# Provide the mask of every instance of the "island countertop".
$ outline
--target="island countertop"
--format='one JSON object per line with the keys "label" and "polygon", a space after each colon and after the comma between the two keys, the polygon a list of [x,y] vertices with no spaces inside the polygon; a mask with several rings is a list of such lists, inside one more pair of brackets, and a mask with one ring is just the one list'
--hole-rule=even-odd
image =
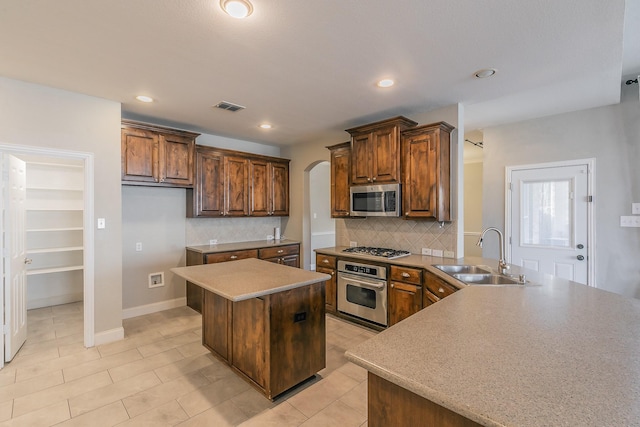
{"label": "island countertop", "polygon": [[236,302],[279,292],[304,286],[323,281],[329,280],[331,276],[323,274],[252,258],[234,261],[211,264],[172,268],[171,271],[188,281],[227,299]]}
{"label": "island countertop", "polygon": [[362,344],[347,351],[347,359],[378,376],[482,425],[497,426],[640,426],[640,301],[560,279],[553,279],[539,286],[470,286],[417,313]]}

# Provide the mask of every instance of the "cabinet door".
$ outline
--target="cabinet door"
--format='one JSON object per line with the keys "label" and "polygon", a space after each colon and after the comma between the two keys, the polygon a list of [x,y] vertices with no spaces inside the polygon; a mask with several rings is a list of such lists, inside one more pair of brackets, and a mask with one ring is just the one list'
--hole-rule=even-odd
{"label": "cabinet door", "polygon": [[159,151],[159,138],[157,134],[153,132],[136,129],[125,128],[121,130],[121,143],[122,181],[149,182],[154,183],[159,181],[158,161]]}
{"label": "cabinet door", "polygon": [[421,286],[412,285],[399,282],[391,282],[389,290],[389,327],[403,320],[422,309],[422,290]]}
{"label": "cabinet door", "polygon": [[349,146],[331,150],[331,218],[350,217],[350,182],[349,178],[350,168],[350,157],[351,151]]}
{"label": "cabinet door", "polygon": [[223,198],[223,156],[221,153],[207,149],[198,149],[196,153],[196,179],[193,198],[192,196],[193,215],[201,217],[219,217],[224,213]]}
{"label": "cabinet door", "polygon": [[160,149],[159,159],[160,183],[170,184],[176,186],[190,187],[193,185],[194,165],[195,139],[188,137],[168,134],[166,135],[161,134],[159,147]]}
{"label": "cabinet door", "polygon": [[371,134],[369,133],[360,135],[356,135],[352,138],[351,147],[351,154],[352,158],[351,165],[351,185],[365,185],[371,182],[370,166],[372,161],[371,157],[372,153],[371,144]]}
{"label": "cabinet door", "polygon": [[271,214],[269,199],[269,164],[266,160],[250,159],[248,163],[249,167],[250,199],[250,204],[249,215],[254,216],[267,216]]}
{"label": "cabinet door", "polygon": [[325,268],[321,267],[316,267],[316,272],[331,275],[331,278],[325,282],[326,296],[326,311],[334,314],[337,310],[336,302],[337,298],[336,277],[334,269]]}
{"label": "cabinet door", "polygon": [[390,126],[373,131],[371,135],[371,162],[370,171],[372,183],[396,183],[400,182],[400,167],[399,156],[400,152],[398,128],[395,126]]}
{"label": "cabinet door", "polygon": [[404,181],[403,192],[403,213],[406,218],[436,218],[436,197],[437,193],[436,182],[436,160],[434,132],[424,132],[420,134],[409,136],[403,139]]}
{"label": "cabinet door", "polygon": [[269,183],[271,187],[269,192],[270,196],[270,203],[271,215],[278,216],[289,216],[289,163],[270,163],[270,178]]}
{"label": "cabinet door", "polygon": [[249,177],[248,164],[248,159],[244,157],[234,156],[224,156],[224,186],[225,216],[246,216],[249,214],[248,182]]}
{"label": "cabinet door", "polygon": [[435,296],[440,299],[444,298],[452,294],[458,290],[448,283],[446,281],[427,271],[425,271],[424,276],[424,283],[426,288]]}

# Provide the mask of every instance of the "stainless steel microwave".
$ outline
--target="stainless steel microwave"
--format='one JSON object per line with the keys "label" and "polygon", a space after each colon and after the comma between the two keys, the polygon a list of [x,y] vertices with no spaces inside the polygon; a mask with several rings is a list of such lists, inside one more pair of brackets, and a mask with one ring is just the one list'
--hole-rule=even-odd
{"label": "stainless steel microwave", "polygon": [[379,185],[354,186],[350,188],[350,215],[356,217],[376,216],[399,217],[401,212],[400,194],[400,184],[385,184]]}

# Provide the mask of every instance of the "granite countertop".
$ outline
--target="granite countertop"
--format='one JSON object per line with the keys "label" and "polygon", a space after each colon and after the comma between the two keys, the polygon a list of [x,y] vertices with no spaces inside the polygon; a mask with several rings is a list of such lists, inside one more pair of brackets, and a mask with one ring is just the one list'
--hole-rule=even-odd
{"label": "granite countertop", "polygon": [[305,286],[330,279],[329,275],[310,271],[257,259],[251,258],[240,260],[211,264],[172,268],[171,271],[181,277],[203,288],[234,302],[240,301]]}
{"label": "granite countertop", "polygon": [[485,426],[640,426],[640,301],[550,276],[543,276],[537,286],[470,286],[417,313],[347,352],[346,356],[350,361],[387,380]]}
{"label": "granite countertop", "polygon": [[211,245],[205,245],[187,246],[186,249],[201,253],[213,253],[234,251],[255,249],[262,248],[282,246],[301,243],[298,241],[287,239],[281,239],[279,240],[264,240],[240,242],[226,243]]}

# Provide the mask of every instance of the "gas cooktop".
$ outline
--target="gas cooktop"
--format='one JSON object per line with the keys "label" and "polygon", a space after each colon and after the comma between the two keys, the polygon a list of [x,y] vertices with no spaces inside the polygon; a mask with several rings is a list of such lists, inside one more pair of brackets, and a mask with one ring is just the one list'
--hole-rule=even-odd
{"label": "gas cooktop", "polygon": [[408,251],[402,250],[396,250],[387,248],[383,248],[369,247],[360,246],[358,247],[352,247],[344,249],[343,252],[347,253],[351,253],[381,257],[388,259],[393,259],[403,257],[412,254]]}

